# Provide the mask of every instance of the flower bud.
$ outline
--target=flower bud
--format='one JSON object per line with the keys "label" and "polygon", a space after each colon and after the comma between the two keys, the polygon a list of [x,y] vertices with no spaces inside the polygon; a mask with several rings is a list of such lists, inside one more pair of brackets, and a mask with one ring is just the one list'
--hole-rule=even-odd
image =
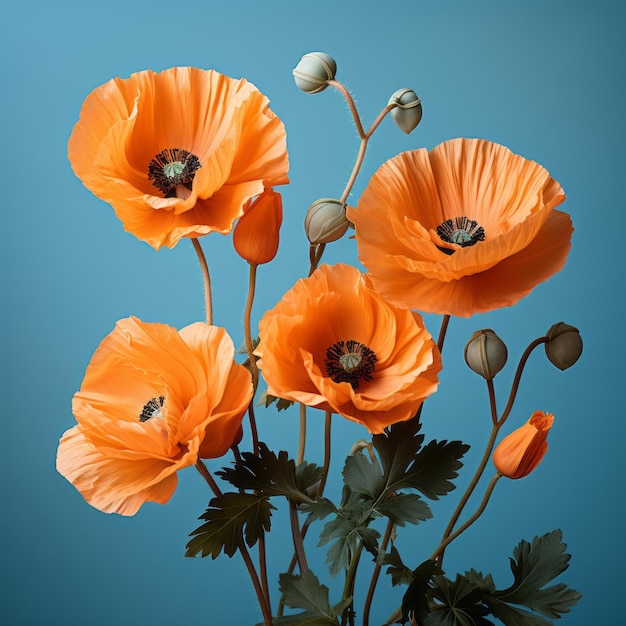
{"label": "flower bud", "polygon": [[493,330],[489,329],[485,329],[475,332],[465,346],[464,353],[466,363],[473,371],[482,376],[487,380],[493,379],[498,372],[503,368],[507,360],[508,353],[507,348],[503,341],[499,338]]}
{"label": "flower bud", "polygon": [[552,414],[541,411],[535,411],[527,423],[504,438],[498,445],[493,454],[493,462],[498,472],[502,475],[512,479],[523,478],[532,472],[539,464],[548,450],[547,435],[554,422],[554,418]]}
{"label": "flower bud", "polygon": [[583,345],[582,339],[577,328],[562,322],[553,325],[546,333],[548,340],[545,344],[545,348],[546,354],[551,363],[561,370],[564,370],[572,366],[578,359],[582,353]]}
{"label": "flower bud", "polygon": [[394,104],[397,106],[391,111],[391,117],[399,128],[404,132],[408,134],[417,127],[421,120],[422,116],[422,108],[421,101],[412,89],[403,88],[396,91],[391,97],[388,102],[389,105]]}
{"label": "flower bud", "polygon": [[317,93],[323,91],[327,86],[329,80],[333,80],[335,76],[337,68],[335,60],[327,54],[320,52],[313,52],[304,55],[292,72],[297,86],[306,93]]}
{"label": "flower bud", "polygon": [[244,207],[244,213],[235,226],[233,233],[233,244],[238,254],[250,263],[257,265],[267,263],[273,259],[277,253],[279,242],[279,230],[282,223],[282,202],[281,195],[270,188],[266,188],[255,200]]}
{"label": "flower bud", "polygon": [[348,228],[349,222],[346,215],[346,204],[331,198],[322,198],[313,203],[308,210],[305,219],[305,232],[311,244],[324,244],[336,241],[344,235]]}

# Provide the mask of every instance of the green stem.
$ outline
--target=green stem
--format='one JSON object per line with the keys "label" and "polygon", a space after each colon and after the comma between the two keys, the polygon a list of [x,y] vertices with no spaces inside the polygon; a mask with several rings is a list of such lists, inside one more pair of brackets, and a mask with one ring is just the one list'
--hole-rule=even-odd
{"label": "green stem", "polygon": [[442,536],[441,543],[444,547],[439,556],[439,565],[441,566],[443,562],[445,547],[449,542],[447,540],[454,528],[464,508],[479,482],[486,466],[491,456],[500,427],[500,425],[497,420],[497,415],[493,413],[495,409],[495,397],[493,384],[490,385],[488,380],[488,387],[490,399],[490,404],[492,408],[492,419],[493,424],[490,436],[481,460],[477,469],[471,481],[458,504]]}
{"label": "green stem", "polygon": [[451,315],[447,314],[443,316],[441,324],[440,329],[437,345],[440,352],[442,352],[444,342],[448,327]]}
{"label": "green stem", "polygon": [[[382,566],[376,563],[373,573],[363,609],[363,626],[369,626],[369,617],[373,598]],[[390,519],[388,519],[385,532],[379,548],[379,552],[385,552],[395,525]]]}
{"label": "green stem", "polygon": [[325,413],[324,438],[324,458],[320,483],[317,494],[317,497],[322,497],[327,481],[331,459],[331,436],[332,416],[332,412],[327,410]]}
{"label": "green stem", "polygon": [[[327,83],[334,87],[342,94],[350,109],[356,128],[358,134],[361,140],[356,160],[351,173],[339,201],[345,204],[355,182],[363,162],[366,152],[369,139],[387,114],[397,106],[396,104],[390,104],[386,105],[376,118],[367,132],[365,132],[356,106],[352,97],[348,90],[343,84],[336,80],[331,80]],[[309,277],[318,266],[325,248],[325,244],[320,244],[311,248],[310,256],[311,264],[309,273]]]}
{"label": "green stem", "polygon": [[[241,554],[247,569],[257,596],[263,616],[265,626],[272,626],[272,618],[269,600],[266,596],[249,553],[245,544],[242,535],[238,539],[238,548]],[[217,484],[211,475],[208,469],[202,460],[198,459],[195,466],[207,483],[215,495],[220,498],[223,495]]]}
{"label": "green stem", "polygon": [[206,322],[208,325],[212,325],[212,306],[211,283],[207,261],[201,246],[197,238],[192,238],[191,240],[198,257],[203,277],[206,315]]}
{"label": "green stem", "polygon": [[496,472],[489,484],[482,500],[476,512],[462,525],[445,539],[437,548],[430,557],[430,560],[435,560],[439,555],[443,555],[446,546],[448,545],[469,528],[483,513],[488,503],[495,486],[502,475]]}
{"label": "green stem", "polygon": [[307,428],[306,419],[306,405],[300,402],[299,421],[299,431],[298,450],[296,462],[299,466],[304,460],[306,441],[306,432]]}
{"label": "green stem", "polygon": [[519,386],[522,374],[526,363],[530,355],[535,348],[549,341],[548,337],[544,336],[534,340],[528,346],[520,359],[513,381],[507,404],[499,421],[500,426],[505,422],[509,415],[514,403]]}
{"label": "green stem", "polygon": [[303,538],[299,523],[296,502],[289,500],[290,519],[294,546],[294,548],[301,575],[308,571],[308,567],[305,550],[304,549]]}
{"label": "green stem", "polygon": [[[331,436],[332,412],[326,411],[324,434],[324,446],[325,446],[323,471],[318,490],[317,497],[322,497],[327,480],[331,456]],[[298,561],[297,555],[294,553],[288,567],[287,572],[292,574]],[[305,521],[301,529],[301,534],[303,541],[306,536],[310,523]],[[278,609],[277,616],[282,616],[284,609],[284,600],[281,598]]]}
{"label": "green stem", "polygon": [[[356,574],[363,548],[363,541],[361,540],[355,552],[352,557],[346,576],[343,593],[343,599],[353,595],[355,584]],[[349,606],[344,610],[342,624],[345,623],[346,617],[348,618],[350,624],[353,624],[352,614],[353,616],[354,597]]]}
{"label": "green stem", "polygon": [[253,388],[253,398],[250,403],[248,410],[254,452],[258,455],[258,435],[253,406],[255,394],[258,386],[259,376],[259,372],[254,353],[254,347],[251,332],[251,318],[256,286],[257,264],[249,264],[249,285],[247,299],[244,314],[244,333],[249,364],[250,364]]}

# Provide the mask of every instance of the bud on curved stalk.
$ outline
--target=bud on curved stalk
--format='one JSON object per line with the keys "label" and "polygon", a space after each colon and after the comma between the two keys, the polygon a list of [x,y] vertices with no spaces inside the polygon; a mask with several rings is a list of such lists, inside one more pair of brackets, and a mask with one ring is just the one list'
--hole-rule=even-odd
{"label": "bud on curved stalk", "polygon": [[583,348],[583,343],[578,329],[562,322],[559,322],[550,327],[546,334],[548,340],[545,344],[545,348],[546,354],[551,363],[561,370],[565,370],[573,365],[581,355]]}
{"label": "bud on curved stalk", "polygon": [[466,363],[472,370],[487,380],[493,379],[498,372],[503,368],[507,360],[508,353],[507,348],[503,341],[499,338],[493,330],[489,329],[486,329],[475,332],[465,346],[464,353]]}
{"label": "bud on curved stalk", "polygon": [[504,438],[498,445],[493,454],[493,463],[500,474],[511,479],[519,479],[528,475],[538,466],[545,455],[548,447],[547,440],[548,433],[554,422],[554,418],[552,414],[541,411],[535,411],[527,423]]}
{"label": "bud on curved stalk", "polygon": [[391,112],[391,117],[399,128],[407,134],[413,131],[421,121],[423,112],[420,98],[410,89],[404,88],[396,91],[388,101],[388,105],[396,104],[396,106]]}
{"label": "bud on curved stalk", "polygon": [[328,81],[334,79],[337,69],[335,60],[327,54],[320,52],[313,52],[304,55],[292,72],[296,85],[304,92],[313,94],[323,91],[328,85]]}
{"label": "bud on curved stalk", "polygon": [[348,229],[349,223],[346,214],[346,204],[338,200],[330,198],[322,198],[314,202],[307,211],[305,219],[305,232],[311,244],[324,244],[336,241],[342,237]]}

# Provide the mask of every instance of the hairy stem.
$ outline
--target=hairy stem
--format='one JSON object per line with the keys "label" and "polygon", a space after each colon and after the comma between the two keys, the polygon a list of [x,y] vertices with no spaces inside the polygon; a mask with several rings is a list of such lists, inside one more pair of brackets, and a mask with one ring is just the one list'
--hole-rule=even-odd
{"label": "hairy stem", "polygon": [[206,312],[206,322],[208,325],[212,325],[212,305],[211,282],[207,261],[201,246],[197,238],[192,238],[191,240],[198,258],[202,272],[204,285],[205,304]]}

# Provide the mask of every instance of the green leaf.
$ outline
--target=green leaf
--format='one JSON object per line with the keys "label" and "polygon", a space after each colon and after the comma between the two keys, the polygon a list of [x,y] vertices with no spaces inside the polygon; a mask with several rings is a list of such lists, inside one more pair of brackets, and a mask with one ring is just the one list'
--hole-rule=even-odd
{"label": "green leaf", "polygon": [[489,609],[483,605],[483,597],[482,590],[471,581],[458,574],[454,582],[443,576],[436,576],[433,581],[432,596],[436,603],[434,608],[422,620],[425,626],[493,626],[493,622],[484,617],[489,614]]}
{"label": "green leaf", "polygon": [[376,563],[381,566],[389,565],[388,566],[386,573],[391,576],[392,586],[396,586],[402,584],[409,585],[414,579],[414,575],[412,570],[405,565],[402,561],[398,551],[393,545],[390,553],[380,551],[376,559]]}
{"label": "green leaf", "polygon": [[328,498],[318,497],[316,500],[302,504],[302,511],[310,513],[305,523],[309,524],[317,520],[321,520],[333,513],[337,513],[337,508]]}
{"label": "green leaf", "polygon": [[223,551],[231,558],[236,551],[245,532],[245,542],[249,547],[253,546],[263,533],[270,530],[271,509],[275,508],[269,503],[265,497],[251,494],[225,493],[220,497],[212,498],[209,507],[200,518],[207,521],[189,535],[195,537],[187,543],[185,557],[194,557],[200,554],[203,558],[210,554],[214,560]]}
{"label": "green leaf", "polygon": [[457,477],[462,464],[460,460],[470,447],[459,441],[432,441],[422,448],[424,437],[418,433],[420,426],[416,419],[394,424],[387,435],[375,435],[371,441],[380,458],[384,477],[386,494],[402,489],[416,489],[429,498],[435,500],[455,488],[451,480]]}
{"label": "green leaf", "polygon": [[462,464],[459,460],[469,450],[469,446],[459,441],[444,441],[431,441],[420,451],[412,464],[408,467],[404,476],[400,478],[394,488],[412,488],[419,491],[432,500],[436,500],[455,488],[451,480],[457,477]]}
{"label": "green leaf", "polygon": [[274,619],[274,624],[301,624],[326,626],[330,624],[337,625],[337,612],[329,605],[328,587],[322,585],[312,571],[308,570],[301,575],[295,575],[284,573],[279,576],[280,590],[287,607],[304,609],[306,613],[302,613],[295,616],[288,616],[290,620],[297,617],[300,621],[294,621],[282,622]]}
{"label": "green leaf", "polygon": [[403,598],[401,608],[402,610],[401,623],[407,622],[411,617],[415,617],[420,624],[424,624],[430,612],[430,595],[429,597],[431,579],[435,576],[443,573],[440,567],[432,560],[427,560],[420,564],[412,573],[413,579],[409,585]]}
{"label": "green leaf", "polygon": [[370,509],[367,504],[363,504],[353,509],[339,510],[336,517],[325,524],[320,535],[318,546],[333,542],[328,551],[326,560],[331,576],[335,576],[343,570],[348,568],[352,557],[360,542],[363,542],[363,546],[369,551],[375,554],[378,549],[378,540],[380,533],[374,529],[368,528],[365,524]]}
{"label": "green leaf", "polygon": [[[569,612],[571,607],[583,596],[563,584],[543,587],[568,568],[570,557],[565,551],[567,546],[562,541],[562,534],[559,529],[540,537],[535,537],[531,543],[522,540],[514,550],[514,558],[509,560],[514,578],[513,584],[507,589],[495,592],[492,597],[503,603],[521,605],[551,618],[559,618],[561,614]],[[501,618],[495,610],[503,611],[502,607],[494,605],[494,614]]]}
{"label": "green leaf", "polygon": [[304,461],[295,467],[295,480],[297,488],[302,492],[307,493],[308,490],[316,486],[320,481],[324,472],[323,468],[318,466],[315,464]]}
{"label": "green leaf", "polygon": [[387,498],[378,503],[375,507],[375,511],[381,515],[388,518],[397,525],[403,527],[407,522],[413,524],[432,518],[432,513],[430,507],[416,494],[399,494],[395,496]]}
{"label": "green leaf", "polygon": [[343,470],[344,483],[355,493],[364,495],[375,501],[381,495],[385,487],[385,482],[378,464],[371,462],[363,453],[359,451],[347,457]]}
{"label": "green leaf", "polygon": [[380,458],[384,474],[388,482],[396,482],[403,477],[408,466],[412,463],[424,440],[424,435],[418,433],[422,425],[416,419],[405,422],[400,422],[393,425],[388,433],[373,436],[372,443]]}
{"label": "green leaf", "polygon": [[535,537],[531,543],[523,541],[515,548],[511,566],[515,582],[507,589],[498,591],[491,576],[471,569],[462,576],[458,574],[454,583],[441,575],[433,579],[433,587],[430,593],[435,606],[424,622],[425,626],[471,626],[475,624],[491,624],[484,616],[490,614],[507,626],[551,626],[552,622],[537,612],[556,620],[566,613],[582,596],[562,583],[546,587],[557,576],[567,569],[570,556],[565,553],[566,546],[561,540],[561,531],[557,530],[540,537]]}
{"label": "green leaf", "polygon": [[278,411],[286,410],[291,407],[294,403],[293,401],[282,399],[267,393],[265,390],[261,395],[258,404],[264,404],[266,408],[275,403]]}
{"label": "green leaf", "polygon": [[231,468],[225,468],[215,473],[239,489],[252,490],[261,495],[268,497],[279,495],[285,496],[296,502],[303,502],[312,500],[297,486],[295,462],[288,458],[287,452],[281,451],[277,455],[269,449],[264,443],[259,442],[259,456],[249,452],[242,453],[241,460]]}

